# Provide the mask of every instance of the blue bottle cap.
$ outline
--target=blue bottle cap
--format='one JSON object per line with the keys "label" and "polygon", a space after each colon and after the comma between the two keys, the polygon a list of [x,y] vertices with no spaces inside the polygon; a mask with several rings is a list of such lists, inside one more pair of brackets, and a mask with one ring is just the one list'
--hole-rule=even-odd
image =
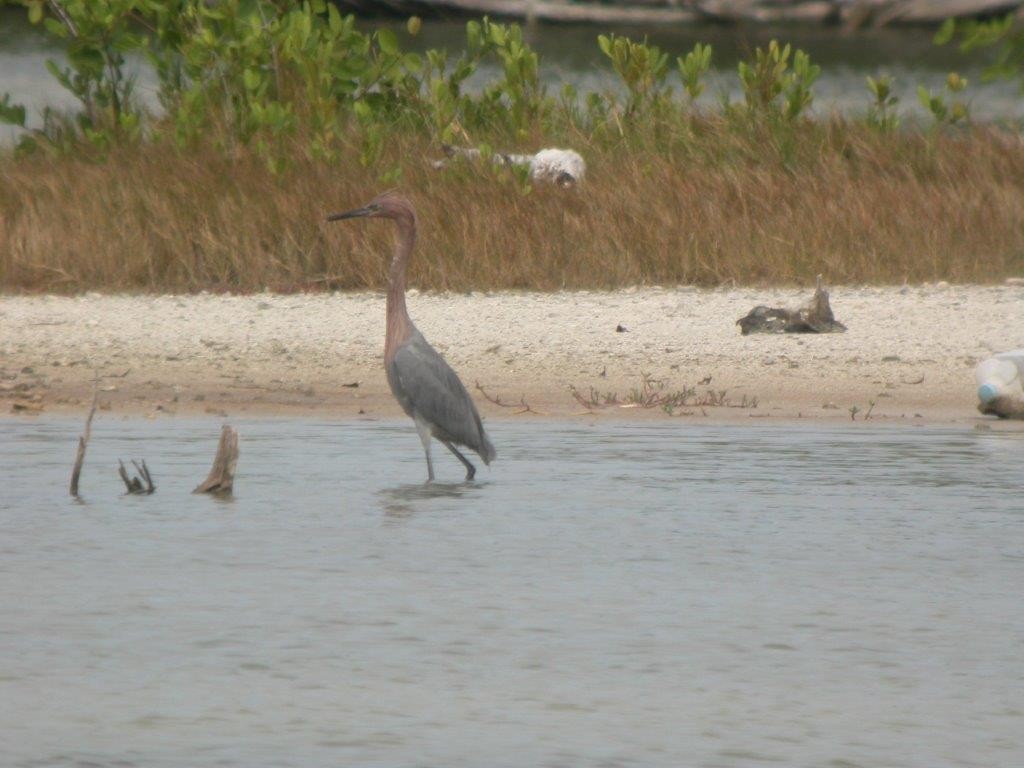
{"label": "blue bottle cap", "polygon": [[987,403],[993,400],[998,394],[998,390],[996,386],[990,383],[985,383],[978,388],[978,397],[981,402]]}

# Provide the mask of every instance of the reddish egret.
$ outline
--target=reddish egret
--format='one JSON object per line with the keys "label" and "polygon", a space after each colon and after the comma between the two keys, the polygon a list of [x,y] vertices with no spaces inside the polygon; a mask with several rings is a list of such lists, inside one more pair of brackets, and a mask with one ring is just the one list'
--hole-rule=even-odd
{"label": "reddish egret", "polygon": [[384,360],[387,379],[395,398],[415,423],[425,451],[429,482],[434,480],[430,437],[436,437],[466,467],[466,480],[473,480],[476,468],[455,446],[462,445],[476,452],[487,465],[497,456],[495,450],[485,432],[475,405],[455,372],[414,326],[406,308],[406,267],[416,239],[416,214],[410,202],[400,196],[384,193],[362,208],[330,215],[328,221],[365,217],[390,219],[396,223],[398,231],[397,246],[391,264],[386,303],[386,331]]}

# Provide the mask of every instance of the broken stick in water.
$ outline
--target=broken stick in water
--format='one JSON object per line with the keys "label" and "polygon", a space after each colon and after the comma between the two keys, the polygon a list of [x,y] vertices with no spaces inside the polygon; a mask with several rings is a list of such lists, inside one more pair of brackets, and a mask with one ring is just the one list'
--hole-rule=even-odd
{"label": "broken stick in water", "polygon": [[132,459],[132,463],[141,477],[130,477],[123,462],[119,458],[119,473],[125,485],[128,494],[148,495],[154,493],[155,487],[150,473],[144,459],[140,464]]}
{"label": "broken stick in water", "polygon": [[211,471],[206,480],[194,489],[193,493],[230,494],[233,488],[233,480],[239,454],[238,443],[238,434],[230,425],[224,424],[217,452]]}
{"label": "broken stick in water", "polygon": [[78,490],[79,482],[85,455],[86,447],[91,435],[91,425],[97,406],[98,394],[99,390],[98,385],[98,379],[94,383],[94,389],[91,407],[86,422],[85,428],[83,433],[80,437],[77,452],[70,483],[70,495],[76,499],[80,498]]}

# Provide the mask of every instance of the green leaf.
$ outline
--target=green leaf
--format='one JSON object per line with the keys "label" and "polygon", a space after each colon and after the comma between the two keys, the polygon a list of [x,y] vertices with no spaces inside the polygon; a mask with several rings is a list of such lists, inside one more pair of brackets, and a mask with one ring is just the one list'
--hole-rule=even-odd
{"label": "green leaf", "polygon": [[4,93],[0,99],[0,122],[17,126],[24,127],[26,116],[26,110],[24,106],[10,103],[10,93]]}
{"label": "green leaf", "polygon": [[43,20],[43,27],[51,34],[62,39],[67,37],[68,31],[64,25],[59,20],[48,17]]}
{"label": "green leaf", "polygon": [[31,24],[36,25],[42,20],[44,13],[43,3],[42,0],[35,0],[28,3],[28,18]]}
{"label": "green leaf", "polygon": [[504,47],[507,38],[505,27],[500,24],[489,24],[489,37],[491,42],[498,47]]}
{"label": "green leaf", "polygon": [[376,32],[376,36],[378,44],[382,52],[390,56],[394,56],[398,55],[400,51],[397,38],[392,30],[383,27]]}
{"label": "green leaf", "polygon": [[68,53],[68,58],[73,67],[81,73],[98,78],[102,76],[104,69],[104,61],[102,53],[97,48],[86,47],[76,49],[72,48]]}
{"label": "green leaf", "polygon": [[481,26],[479,22],[475,21],[469,21],[466,26],[467,38],[467,47],[470,52],[476,53],[481,49],[483,44]]}
{"label": "green leaf", "polygon": [[361,121],[369,122],[373,117],[373,110],[366,100],[361,100],[354,103],[353,108],[357,118]]}
{"label": "green leaf", "polygon": [[68,70],[61,70],[58,66],[52,59],[48,59],[45,63],[47,69],[50,73],[61,85],[70,90],[72,89],[72,87]]}
{"label": "green leaf", "polygon": [[934,45],[944,45],[950,42],[954,35],[956,30],[956,22],[955,18],[948,18],[941,26],[933,38]]}
{"label": "green leaf", "polygon": [[342,29],[342,21],[340,13],[335,6],[332,4],[327,6],[328,16],[328,25],[331,32],[336,36]]}
{"label": "green leaf", "polygon": [[245,69],[243,73],[243,80],[246,88],[251,91],[255,91],[259,86],[262,79],[258,73],[250,69]]}
{"label": "green leaf", "polygon": [[405,54],[403,58],[403,66],[407,72],[418,73],[423,69],[423,60],[418,54],[410,52]]}

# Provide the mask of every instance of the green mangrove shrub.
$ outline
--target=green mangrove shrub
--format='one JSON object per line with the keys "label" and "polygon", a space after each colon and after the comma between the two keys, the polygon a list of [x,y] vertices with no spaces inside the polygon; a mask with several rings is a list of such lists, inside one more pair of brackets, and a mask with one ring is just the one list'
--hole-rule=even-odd
{"label": "green mangrove shrub", "polygon": [[677,58],[677,66],[684,89],[691,103],[697,100],[705,90],[704,77],[710,69],[712,57],[712,46],[697,43],[693,49],[685,55]]}
{"label": "green mangrove shrub", "polygon": [[1020,79],[1024,91],[1024,28],[1014,12],[1004,16],[987,20],[965,19],[948,19],[935,35],[934,42],[938,45],[948,44],[955,38],[959,38],[959,49],[966,53],[982,49],[994,49],[992,60],[987,63],[983,71],[983,80],[988,81],[1001,78],[1010,79]]}
{"label": "green mangrove shrub", "polygon": [[612,34],[598,36],[598,44],[601,52],[609,59],[614,70],[627,89],[626,115],[630,116],[647,111],[661,108],[667,99],[669,90],[666,84],[669,60],[668,54],[662,51],[656,46]]}
{"label": "green mangrove shrub", "polygon": [[943,89],[937,93],[923,86],[918,86],[918,95],[920,103],[931,115],[936,126],[947,125],[954,125],[969,118],[969,109],[967,103],[958,96],[967,86],[968,81],[955,72],[950,72],[947,77]]}
{"label": "green mangrove shrub", "polygon": [[466,107],[476,107],[472,116],[474,122],[486,127],[502,128],[516,135],[524,135],[529,125],[545,116],[552,106],[539,76],[539,57],[523,40],[521,28],[517,25],[504,25],[493,22],[486,17],[479,22],[473,21],[467,22],[467,52],[478,61],[488,56],[496,57],[502,66],[503,78],[488,85],[478,103],[467,100]]}
{"label": "green mangrove shrub", "polygon": [[[144,3],[139,0],[68,0],[46,3],[41,0],[19,0],[18,4],[26,6],[30,22],[43,24],[48,32],[65,44],[67,66],[62,66],[52,59],[46,61],[47,69],[60,85],[75,97],[82,108],[71,118],[48,108],[44,113],[44,128],[33,135],[24,135],[22,149],[34,148],[41,139],[53,146],[70,146],[78,134],[99,148],[116,141],[139,138],[142,114],[134,97],[135,78],[126,61],[126,55],[141,48],[145,38],[138,30],[136,20]],[[25,117],[22,109],[0,111],[0,120],[24,127]],[[9,97],[4,99],[10,109]]]}
{"label": "green mangrove shrub", "polygon": [[[682,151],[699,131],[699,121],[686,119],[703,92],[712,60],[712,47],[700,44],[673,59],[683,90],[680,98],[669,83],[671,54],[647,42],[613,34],[598,36],[597,46],[624,87],[617,93],[581,93],[567,83],[553,99],[541,81],[539,55],[528,45],[519,26],[484,19],[467,22],[463,50],[455,56],[443,50],[410,52],[407,39],[419,34],[421,21],[411,17],[404,31],[385,27],[365,31],[327,0],[0,0],[26,8],[29,20],[42,26],[65,46],[66,62],[47,62],[51,74],[78,100],[79,108],[68,116],[45,110],[42,128],[22,131],[21,150],[71,151],[105,149],[144,138],[213,146],[230,159],[243,149],[257,153],[274,173],[283,171],[297,156],[334,163],[353,146],[366,166],[380,165],[390,138],[398,132],[424,134],[439,142],[476,144],[486,157],[484,142],[505,146],[545,135],[573,135],[597,146],[622,143]],[[737,66],[744,101],[724,106],[725,115],[743,131],[769,129],[781,150],[788,154],[811,104],[820,69],[804,52],[773,40]],[[961,96],[967,82],[953,72],[939,94],[920,88],[919,97],[938,125],[966,121],[970,111]],[[1024,45],[1006,21],[962,27],[966,45],[1005,44],[1004,69],[1024,59]],[[899,127],[891,77],[868,78],[871,97],[866,122],[884,131]],[[147,115],[136,95],[134,71],[147,60],[157,79],[161,115]],[[0,93],[0,122],[26,128],[26,109]],[[486,83],[468,86],[483,65],[493,65],[498,73]],[[397,180],[399,167],[382,169],[382,179]]]}
{"label": "green mangrove shrub", "polygon": [[798,49],[790,60],[792,50],[789,43],[782,47],[773,39],[766,49],[756,47],[753,60],[738,62],[738,72],[748,113],[753,116],[779,118],[791,122],[801,117],[813,101],[812,87],[820,74],[820,66],[811,63],[809,55]]}
{"label": "green mangrove shrub", "polygon": [[893,92],[894,80],[891,75],[883,74],[876,78],[870,76],[866,78],[867,85],[872,97],[872,101],[868,108],[867,123],[871,126],[882,131],[893,131],[900,125],[897,110],[899,99]]}
{"label": "green mangrove shrub", "polygon": [[[185,144],[213,131],[225,145],[252,144],[275,168],[283,162],[284,139],[295,135],[302,128],[311,157],[334,159],[337,143],[349,132],[350,118],[366,129],[384,121],[402,121],[418,101],[423,60],[416,54],[403,52],[393,31],[384,28],[368,35],[356,30],[353,16],[342,17],[336,7],[321,0],[310,0],[280,11],[268,3],[227,0],[211,5],[197,0],[178,0],[176,12],[170,13],[165,2],[156,20],[157,45],[149,52],[161,84],[161,101],[173,123],[179,141]],[[364,156],[369,163],[379,154],[380,139],[374,131],[364,131]]]}

